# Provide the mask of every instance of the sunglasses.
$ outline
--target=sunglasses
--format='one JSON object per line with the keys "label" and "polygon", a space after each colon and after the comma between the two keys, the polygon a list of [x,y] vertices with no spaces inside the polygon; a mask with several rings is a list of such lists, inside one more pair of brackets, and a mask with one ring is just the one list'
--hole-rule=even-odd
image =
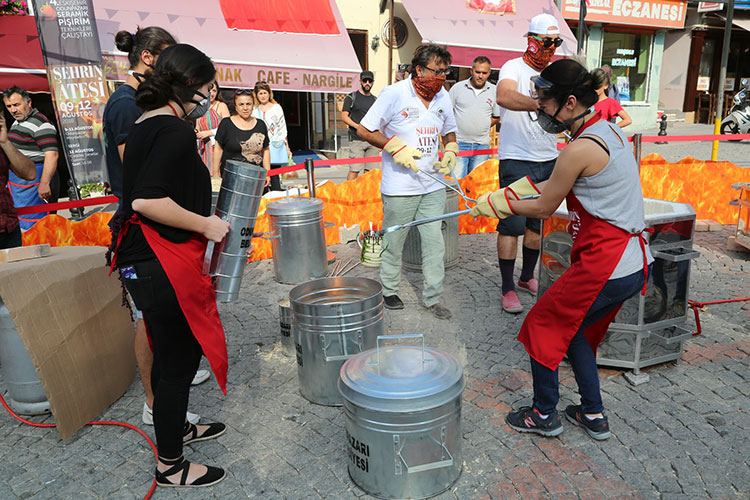
{"label": "sunglasses", "polygon": [[248,89],[245,88],[241,89],[237,89],[234,91],[234,95],[236,96],[245,95],[252,95],[253,91],[252,89]]}
{"label": "sunglasses", "polygon": [[373,83],[373,79],[367,78],[363,79],[362,78],[361,82],[366,83]]}
{"label": "sunglasses", "polygon": [[545,48],[548,48],[554,45],[556,47],[560,47],[564,41],[560,38],[552,39],[546,39],[533,35],[533,38],[540,42],[542,42]]}
{"label": "sunglasses", "polygon": [[428,70],[434,74],[436,76],[443,76],[448,74],[450,70],[451,69],[436,69],[438,70],[425,66],[422,67],[427,70]]}

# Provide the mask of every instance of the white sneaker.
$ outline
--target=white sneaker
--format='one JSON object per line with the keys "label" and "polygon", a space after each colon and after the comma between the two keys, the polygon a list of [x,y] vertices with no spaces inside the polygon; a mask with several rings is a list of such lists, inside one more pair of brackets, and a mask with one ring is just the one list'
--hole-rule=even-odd
{"label": "white sneaker", "polygon": [[[154,425],[153,418],[153,414],[152,409],[148,407],[147,403],[144,402],[144,405],[142,415],[142,420],[145,425]],[[196,414],[192,413],[188,411],[186,415],[187,420],[192,424],[198,424],[200,421],[200,416]]]}
{"label": "white sneaker", "polygon": [[210,378],[210,371],[201,369],[196,371],[196,373],[191,383],[191,386],[195,386],[200,384],[206,381]]}

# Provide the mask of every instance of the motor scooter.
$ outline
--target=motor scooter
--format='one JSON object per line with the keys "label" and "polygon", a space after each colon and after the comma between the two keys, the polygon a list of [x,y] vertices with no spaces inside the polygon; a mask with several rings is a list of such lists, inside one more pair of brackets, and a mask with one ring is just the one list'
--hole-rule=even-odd
{"label": "motor scooter", "polygon": [[750,133],[750,79],[744,77],[741,81],[741,90],[734,95],[732,107],[728,115],[722,121],[720,125],[720,134],[745,134]]}

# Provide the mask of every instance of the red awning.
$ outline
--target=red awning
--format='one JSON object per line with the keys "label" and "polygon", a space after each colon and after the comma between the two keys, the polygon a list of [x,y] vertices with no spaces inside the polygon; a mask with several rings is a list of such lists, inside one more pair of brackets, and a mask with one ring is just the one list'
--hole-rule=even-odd
{"label": "red awning", "polygon": [[576,40],[553,1],[549,0],[402,0],[403,4],[422,37],[424,42],[436,43],[447,46],[453,58],[453,65],[471,67],[474,58],[480,55],[487,56],[491,61],[492,68],[499,68],[508,60],[520,56],[525,50],[527,45],[526,36],[531,18],[542,13],[552,14],[558,21],[563,44],[555,53],[559,56],[575,55],[577,44]]}
{"label": "red awning", "polygon": [[0,16],[0,44],[3,48],[0,52],[0,90],[16,85],[25,89],[30,92],[49,92],[49,86],[34,16]]}
{"label": "red awning", "polygon": [[334,0],[254,0],[250,2],[238,0],[204,0],[197,2],[178,0],[126,0],[93,0],[100,42],[105,58],[105,70],[108,79],[124,79],[128,69],[127,58],[114,47],[114,34],[120,30],[135,31],[136,27],[160,26],[168,31],[180,42],[192,44],[208,54],[217,66],[217,79],[222,86],[235,87],[252,87],[259,81],[266,81],[275,90],[290,90],[320,92],[348,92],[356,88],[361,68]]}

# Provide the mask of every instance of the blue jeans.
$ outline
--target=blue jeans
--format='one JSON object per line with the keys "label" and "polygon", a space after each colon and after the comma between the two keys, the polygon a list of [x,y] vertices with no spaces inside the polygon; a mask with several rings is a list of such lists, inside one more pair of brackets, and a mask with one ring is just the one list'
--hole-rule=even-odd
{"label": "blue jeans", "polygon": [[[644,283],[644,272],[640,270],[633,274],[607,282],[586,314],[580,327],[571,341],[567,353],[579,390],[583,414],[594,414],[603,412],[596,359],[594,352],[584,335],[584,330],[589,326],[605,316],[632,296],[641,291]],[[554,412],[559,399],[559,389],[558,370],[551,370],[530,357],[534,392],[533,407],[543,414],[549,414]]]}
{"label": "blue jeans", "polygon": [[[489,154],[482,154],[484,155],[468,156],[460,156],[457,158],[457,162],[454,173],[456,179],[460,179],[471,173],[478,165],[489,159]],[[459,151],[470,151],[488,149],[490,148],[489,144],[482,144],[462,142],[458,142],[459,147]]]}

